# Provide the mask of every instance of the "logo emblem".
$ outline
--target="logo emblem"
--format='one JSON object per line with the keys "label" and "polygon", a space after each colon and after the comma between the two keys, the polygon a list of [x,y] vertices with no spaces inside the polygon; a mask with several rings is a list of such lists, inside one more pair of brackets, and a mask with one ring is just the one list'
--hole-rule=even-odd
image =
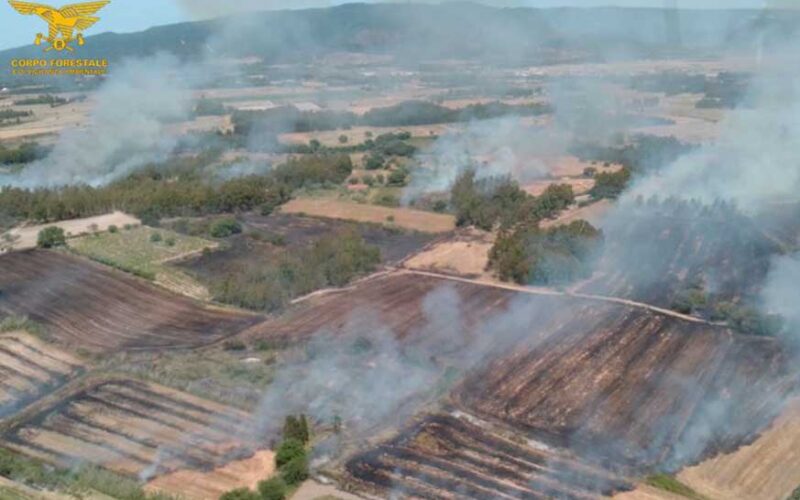
{"label": "logo emblem", "polygon": [[44,48],[45,53],[51,50],[61,51],[66,50],[70,52],[74,50],[69,43],[75,40],[80,47],[85,44],[82,32],[100,20],[92,16],[111,1],[105,0],[67,5],[58,9],[42,4],[9,0],[9,4],[22,15],[37,15],[48,23],[49,30],[47,38],[41,33],[37,34],[34,43],[37,47],[44,41],[48,43],[50,47]]}

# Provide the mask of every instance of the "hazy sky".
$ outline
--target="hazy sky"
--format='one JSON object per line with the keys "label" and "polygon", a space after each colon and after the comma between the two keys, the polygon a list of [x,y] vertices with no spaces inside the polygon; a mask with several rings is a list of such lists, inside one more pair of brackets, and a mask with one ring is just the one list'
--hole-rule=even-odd
{"label": "hazy sky", "polygon": [[[89,30],[87,34],[97,34],[105,31],[126,32],[142,30],[152,26],[173,23],[201,17],[211,17],[235,10],[287,8],[300,8],[348,3],[344,0],[113,0],[98,15],[102,20]],[[10,7],[5,0],[0,0],[0,50],[32,43],[37,33],[45,31],[44,21],[34,16],[21,16]],[[663,7],[668,0],[479,0],[483,3],[498,5],[522,5],[538,7],[569,6],[591,7],[609,5]],[[679,6],[687,8],[762,8],[766,0],[675,0]],[[69,3],[76,3],[81,0],[61,0],[58,4],[53,0],[38,0],[42,3],[58,6]],[[771,0],[775,2],[800,2],[800,0]]]}

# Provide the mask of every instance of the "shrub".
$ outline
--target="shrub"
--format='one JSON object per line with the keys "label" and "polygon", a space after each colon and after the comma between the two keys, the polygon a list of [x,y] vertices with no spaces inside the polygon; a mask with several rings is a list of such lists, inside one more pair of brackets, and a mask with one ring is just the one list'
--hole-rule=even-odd
{"label": "shrub", "polygon": [[390,173],[387,180],[387,186],[393,186],[402,187],[406,186],[408,178],[408,172],[403,168],[398,168]]}
{"label": "shrub", "polygon": [[110,225],[108,228],[108,232],[112,234],[114,234],[118,232],[119,230],[119,228],[115,225]]}
{"label": "shrub", "polygon": [[291,415],[286,417],[283,430],[283,436],[284,440],[297,440],[304,444],[309,443],[310,435],[306,416],[302,414],[298,417]]}
{"label": "shrub", "polygon": [[171,236],[165,240],[165,244],[170,247],[171,247],[175,246],[176,242],[176,241],[175,237]]}
{"label": "shrub", "polygon": [[274,477],[258,483],[258,491],[262,500],[282,500],[286,498],[287,486],[284,480],[280,477]]}
{"label": "shrub", "polygon": [[223,349],[227,351],[242,351],[246,350],[246,346],[243,341],[237,340],[228,340],[223,343]]}
{"label": "shrub", "polygon": [[304,481],[309,477],[308,466],[308,461],[305,455],[296,457],[295,457],[280,468],[280,475],[287,485],[292,486],[299,484]]}
{"label": "shrub", "polygon": [[346,144],[348,141],[348,136],[343,134],[339,136],[338,140],[340,144]]}
{"label": "shrub", "polygon": [[42,248],[52,248],[66,245],[66,236],[64,231],[61,227],[51,226],[43,229],[39,232],[37,239],[37,245]]}
{"label": "shrub", "polygon": [[305,448],[303,442],[298,439],[290,438],[282,441],[275,455],[276,467],[281,468],[293,460],[299,458],[305,458],[306,454]]}
{"label": "shrub", "polygon": [[261,497],[256,493],[246,488],[240,488],[227,492],[220,496],[219,500],[261,500]]}
{"label": "shrub", "polygon": [[365,169],[370,170],[376,170],[384,168],[385,161],[384,156],[377,154],[372,154],[366,158],[365,165]]}
{"label": "shrub", "polygon": [[162,241],[162,235],[158,232],[153,232],[150,236],[149,240],[153,243],[157,243]]}
{"label": "shrub", "polygon": [[236,219],[228,218],[217,220],[212,224],[209,232],[212,237],[217,238],[225,238],[234,234],[238,234],[242,232],[242,227]]}

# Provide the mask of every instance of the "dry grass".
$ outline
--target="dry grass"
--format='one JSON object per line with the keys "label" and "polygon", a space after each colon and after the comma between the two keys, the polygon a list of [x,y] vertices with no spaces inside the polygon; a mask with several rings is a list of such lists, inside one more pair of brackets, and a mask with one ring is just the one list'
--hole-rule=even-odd
{"label": "dry grass", "polygon": [[677,476],[680,481],[702,494],[718,500],[730,500],[746,498],[764,500],[782,500],[788,498],[800,481],[800,456],[796,451],[800,445],[800,400],[794,400],[783,414],[777,418],[773,425],[751,444],[742,447],[734,452],[720,455],[683,470]]}
{"label": "dry grass", "polygon": [[7,233],[15,240],[12,244],[12,249],[19,250],[36,247],[38,234],[41,230],[47,227],[54,226],[60,227],[64,230],[68,237],[72,237],[92,233],[96,231],[106,231],[109,226],[114,225],[121,228],[127,225],[139,225],[140,221],[133,217],[124,213],[116,211],[110,214],[79,219],[66,220],[54,223],[22,227],[13,229]]}
{"label": "dry grass", "polygon": [[363,204],[335,199],[315,198],[296,198],[283,206],[280,210],[284,213],[297,214],[370,223],[378,223],[428,233],[441,233],[450,231],[455,228],[455,218],[451,215],[428,212],[406,208],[395,208]]}
{"label": "dry grass", "polygon": [[492,278],[487,269],[489,252],[494,242],[494,235],[476,230],[469,230],[461,232],[450,239],[436,243],[405,261],[404,266],[411,269],[418,269],[472,277]]}
{"label": "dry grass", "polygon": [[245,487],[254,490],[259,482],[271,476],[274,471],[274,452],[267,450],[256,452],[251,458],[232,462],[208,472],[204,472],[185,469],[161,476],[149,482],[145,487],[146,491],[180,495],[183,500],[216,500],[226,491]]}

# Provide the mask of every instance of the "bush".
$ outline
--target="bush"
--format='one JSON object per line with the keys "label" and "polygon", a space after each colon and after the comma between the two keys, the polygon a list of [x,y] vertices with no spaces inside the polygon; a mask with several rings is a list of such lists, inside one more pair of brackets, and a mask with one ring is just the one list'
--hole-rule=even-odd
{"label": "bush", "polygon": [[43,229],[39,232],[37,239],[37,245],[42,248],[52,248],[66,245],[66,236],[64,231],[61,227],[51,226]]}
{"label": "bush", "polygon": [[174,247],[176,243],[176,241],[175,237],[171,236],[165,240],[165,244],[169,247]]}
{"label": "bush", "polygon": [[306,452],[303,442],[298,439],[290,438],[282,441],[275,455],[276,467],[281,468],[293,460],[299,458],[305,458]]}
{"label": "bush", "polygon": [[262,500],[282,500],[286,498],[287,486],[284,480],[280,477],[275,477],[262,481],[258,483],[258,491]]}
{"label": "bush", "polygon": [[382,155],[376,154],[371,154],[366,158],[365,165],[365,169],[370,170],[374,170],[383,169],[385,163],[385,159]]}
{"label": "bush", "polygon": [[261,500],[261,497],[256,493],[246,488],[240,488],[227,492],[220,496],[219,500]]}
{"label": "bush", "polygon": [[158,232],[153,232],[150,236],[150,242],[154,243],[158,243],[162,241],[162,235]]}
{"label": "bush", "polygon": [[343,134],[339,136],[338,140],[340,144],[346,144],[348,141],[348,136]]}
{"label": "bush", "polygon": [[108,228],[108,232],[112,234],[114,234],[118,232],[119,230],[119,228],[115,225],[110,225]]}
{"label": "bush", "polygon": [[590,264],[603,240],[602,233],[585,221],[579,220],[568,224],[542,230],[535,224],[531,226],[522,225],[512,230],[505,230],[500,232],[490,252],[489,265],[496,270],[501,280],[512,281],[522,284],[548,284],[567,283],[587,276],[591,273]]}
{"label": "bush", "polygon": [[242,232],[242,227],[240,223],[234,219],[230,218],[225,218],[217,221],[212,224],[209,232],[212,237],[217,238],[225,238]]}
{"label": "bush", "polygon": [[283,432],[283,436],[284,440],[297,440],[304,444],[308,443],[310,438],[310,434],[306,416],[302,414],[298,417],[291,415],[286,417]]}
{"label": "bush", "polygon": [[280,475],[287,485],[292,486],[299,484],[304,481],[309,477],[308,464],[307,456],[303,455],[294,458],[280,468]]}
{"label": "bush", "polygon": [[387,179],[387,185],[390,186],[402,187],[406,186],[408,178],[408,173],[406,169],[402,168],[398,168],[390,173]]}

